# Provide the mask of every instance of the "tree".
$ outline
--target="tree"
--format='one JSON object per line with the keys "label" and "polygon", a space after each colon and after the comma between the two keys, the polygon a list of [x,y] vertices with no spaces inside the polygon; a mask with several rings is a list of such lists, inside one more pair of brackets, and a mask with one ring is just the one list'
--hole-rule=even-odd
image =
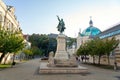
{"label": "tree", "polygon": [[47,35],[40,35],[38,48],[41,50],[42,50],[42,51],[46,57],[47,56],[48,56],[49,51],[48,53],[48,51],[49,39]]}
{"label": "tree", "polygon": [[104,47],[105,45],[105,50],[108,60],[108,64],[110,64],[109,56],[111,51],[112,51],[118,46],[119,42],[119,40],[116,40],[115,37],[110,38],[112,39],[107,39],[106,38],[105,43]]}
{"label": "tree", "polygon": [[56,38],[50,38],[49,36],[49,40],[48,49],[48,53],[52,51],[55,53],[56,51],[57,46],[57,42]]}
{"label": "tree", "polygon": [[23,44],[24,39],[22,35],[21,31],[16,31],[6,30],[0,27],[0,52],[2,52],[2,56],[0,58],[0,63],[5,55],[6,54],[9,52],[10,53],[14,52],[12,53],[14,53],[13,57],[13,61],[14,61],[14,57],[16,52],[20,50],[22,50],[23,46],[24,48],[24,42]]}
{"label": "tree", "polygon": [[33,52],[29,49],[25,49],[24,51],[23,49],[23,52],[26,56],[27,60],[28,58],[29,60],[30,56],[33,56]]}
{"label": "tree", "polygon": [[98,64],[100,64],[101,56],[104,55],[105,55],[105,45],[104,47],[105,42],[104,41],[99,39],[98,37],[96,40],[95,38],[95,41],[96,45],[95,43],[96,54],[98,57]]}
{"label": "tree", "polygon": [[97,51],[96,48],[96,44],[95,40],[90,40],[92,41],[89,41],[86,43],[88,48],[88,54],[92,56],[93,58],[93,64],[95,64],[95,56]]}
{"label": "tree", "polygon": [[43,55],[42,50],[41,50],[37,47],[33,46],[35,47],[31,47],[33,48],[31,49],[34,56],[42,56]]}
{"label": "tree", "polygon": [[32,43],[32,47],[38,47],[36,48],[41,49],[39,50],[43,52],[42,53],[46,56],[48,56],[49,51],[48,53],[49,40],[48,36],[43,34],[39,35],[40,34],[33,34],[29,37],[29,41]]}
{"label": "tree", "polygon": [[89,52],[89,48],[88,48],[86,43],[82,45],[81,45],[79,49],[78,48],[77,53],[78,57],[80,55],[84,55],[85,57],[84,56],[85,59],[85,63],[86,61],[86,56],[87,56]]}
{"label": "tree", "polygon": [[106,54],[108,59],[108,64],[110,64],[109,58],[110,52],[114,50],[118,45],[119,44],[119,40],[117,40],[113,37],[110,39],[100,40],[102,39],[97,38],[93,40],[91,40],[81,45],[77,52],[77,55],[91,55],[93,58],[93,63],[95,63],[95,55],[99,56],[98,57],[98,64],[100,64],[100,62],[101,56]]}
{"label": "tree", "polygon": [[33,34],[29,36],[29,40],[32,44],[31,43],[31,47],[35,47],[34,46],[38,47],[39,43],[39,41],[40,35],[38,34]]}
{"label": "tree", "polygon": [[84,55],[84,48],[83,47],[85,46],[81,45],[79,49],[77,51],[77,56]]}

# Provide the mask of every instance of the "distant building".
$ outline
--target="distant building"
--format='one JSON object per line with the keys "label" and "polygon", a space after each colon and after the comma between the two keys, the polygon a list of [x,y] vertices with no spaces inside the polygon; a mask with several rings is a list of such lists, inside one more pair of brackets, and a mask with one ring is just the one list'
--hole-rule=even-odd
{"label": "distant building", "polygon": [[76,42],[72,42],[74,43],[69,47],[67,47],[67,52],[70,54],[68,55],[72,55],[75,54],[76,50],[77,43]]}
{"label": "distant building", "polygon": [[101,30],[96,27],[93,26],[93,22],[90,18],[89,27],[87,27],[81,34],[81,30],[78,34],[77,41],[77,50],[80,46],[81,45],[89,40],[93,39],[95,36],[101,33]]}
{"label": "distant building", "polygon": [[[24,46],[23,50],[27,49],[31,49],[31,43],[29,41],[29,35],[27,34],[28,35],[23,35],[24,39],[25,47]],[[15,59],[17,60],[21,60],[26,58],[26,55],[21,51],[19,54],[15,55]]]}
{"label": "distant building", "polygon": [[[120,40],[120,23],[118,24],[117,24],[106,30],[102,32],[98,35],[96,36],[99,37],[101,39],[106,39],[106,38],[110,39],[110,38],[114,37],[118,40]],[[119,66],[120,66],[120,42],[116,49],[112,52],[111,53],[111,58],[114,58],[112,59],[111,59],[112,65],[114,63],[114,59],[116,61]]]}
{"label": "distant building", "polygon": [[[95,37],[99,37],[100,39],[104,39],[108,38],[109,39],[113,37],[114,37],[118,40],[120,40],[120,23],[115,25],[108,29],[102,32],[100,31],[101,30],[93,26],[93,22],[91,19],[89,23],[90,26],[87,28],[81,33],[81,30],[78,34],[77,41],[77,50],[78,50],[80,46],[86,42],[95,38]],[[118,46],[114,51],[111,52],[110,59],[110,64],[113,65],[114,65],[115,60],[120,67],[120,42]],[[107,58],[104,56],[102,56],[101,63],[103,64],[107,64]],[[96,61],[97,63],[98,58],[96,55]]]}
{"label": "distant building", "polygon": [[29,39],[29,35],[27,34],[25,34],[23,35],[24,39],[28,41]]}
{"label": "distant building", "polygon": [[29,41],[29,35],[23,35],[25,44],[25,49],[30,49],[31,47],[31,43]]}

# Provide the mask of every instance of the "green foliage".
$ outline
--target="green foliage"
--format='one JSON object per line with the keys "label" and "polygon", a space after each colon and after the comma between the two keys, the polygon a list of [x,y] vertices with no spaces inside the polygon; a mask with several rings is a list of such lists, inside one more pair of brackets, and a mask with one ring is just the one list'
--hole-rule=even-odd
{"label": "green foliage", "polygon": [[48,55],[48,51],[49,39],[47,35],[43,35],[42,33],[42,35],[36,34],[32,34],[29,38],[29,40],[32,44],[32,49],[33,47],[37,47],[37,48],[41,50],[39,51],[43,51],[42,52],[46,57]]}
{"label": "green foliage", "polygon": [[81,45],[77,52],[78,57],[80,55],[88,55],[89,48],[88,50],[87,44],[82,44],[84,45]]}
{"label": "green foliage", "polygon": [[0,64],[0,69],[9,68],[12,66],[9,64]]}
{"label": "green foliage", "polygon": [[19,31],[14,31],[6,30],[0,27],[0,52],[4,53],[3,54],[0,59],[0,61],[1,61],[5,54],[9,52],[10,53],[14,52],[12,53],[14,53],[20,50],[24,47],[24,42],[23,44],[24,39],[21,32]]}
{"label": "green foliage", "polygon": [[95,38],[95,48],[94,48],[96,53],[94,53],[98,56],[99,60],[98,58],[98,64],[100,64],[100,60],[102,55],[105,55],[105,45],[104,47],[105,42],[104,41],[99,39],[98,37],[96,40]]}
{"label": "green foliage", "polygon": [[[77,52],[78,57],[80,55],[84,55],[85,59],[88,54],[89,56],[89,49],[87,44],[86,43],[82,45],[81,45]],[[86,58],[85,61],[86,63]]]}
{"label": "green foliage", "polygon": [[[38,45],[39,43],[38,47],[41,49],[42,49],[46,50],[48,47],[49,39],[47,35],[40,35],[39,41]],[[46,51],[45,52],[46,54]]]}
{"label": "green foliage", "polygon": [[54,51],[53,52],[55,53],[57,46],[57,42],[56,38],[49,38],[49,39],[48,52]]}
{"label": "green foliage", "polygon": [[37,46],[38,48],[39,42],[40,35],[38,34],[33,34],[29,37],[29,41],[33,44],[31,44],[32,47]]}
{"label": "green foliage", "polygon": [[115,37],[110,38],[112,39],[106,39],[105,42],[105,46],[104,44],[105,48],[105,52],[108,58],[108,64],[110,64],[109,58],[110,52],[114,50],[118,45],[119,44],[119,40],[116,40]]}
{"label": "green foliage", "polygon": [[24,41],[23,37],[18,34],[15,33],[17,32],[13,32],[8,30],[2,30],[1,28],[0,33],[1,33],[0,36],[0,52],[7,53],[8,52],[13,53],[11,52],[16,52],[20,50],[24,47],[24,45],[23,41]]}
{"label": "green foliage", "polygon": [[22,51],[24,52],[22,53],[25,53],[25,55],[29,55],[27,56],[32,55],[33,55],[32,51],[28,49],[26,49]]}
{"label": "green foliage", "polygon": [[106,39],[105,42],[105,46],[104,44],[106,53],[108,56],[112,50],[113,51],[118,45],[119,43],[119,40],[116,40],[115,37],[110,38],[112,39]]}
{"label": "green foliage", "polygon": [[100,60],[101,56],[106,54],[108,57],[108,64],[109,62],[109,58],[110,52],[114,50],[118,45],[119,44],[119,40],[116,40],[114,37],[110,39],[99,40],[101,39],[97,38],[93,40],[91,40],[81,45],[79,49],[77,51],[77,55],[89,55],[93,56],[93,64],[95,61],[94,62],[94,57],[96,54],[99,58],[98,62],[100,65]]}
{"label": "green foliage", "polygon": [[32,47],[32,50],[31,48],[33,55],[35,55],[42,56],[43,54],[41,50],[37,47]]}
{"label": "green foliage", "polygon": [[24,49],[22,52],[26,55],[26,59],[28,59],[32,58],[33,54],[33,52],[29,49]]}

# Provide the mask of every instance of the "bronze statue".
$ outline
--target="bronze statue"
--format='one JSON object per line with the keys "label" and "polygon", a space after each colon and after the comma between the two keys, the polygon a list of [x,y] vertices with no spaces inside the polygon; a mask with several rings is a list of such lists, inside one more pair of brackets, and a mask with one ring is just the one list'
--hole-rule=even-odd
{"label": "bronze statue", "polygon": [[63,19],[60,20],[59,16],[57,16],[59,23],[57,27],[59,32],[61,33],[65,31],[63,30],[66,29],[65,26]]}

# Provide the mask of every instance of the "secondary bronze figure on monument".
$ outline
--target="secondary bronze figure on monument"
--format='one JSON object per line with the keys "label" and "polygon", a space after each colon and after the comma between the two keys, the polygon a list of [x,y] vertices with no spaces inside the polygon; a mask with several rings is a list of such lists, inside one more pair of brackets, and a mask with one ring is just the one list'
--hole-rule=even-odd
{"label": "secondary bronze figure on monument", "polygon": [[62,33],[64,32],[64,29],[66,29],[65,26],[65,24],[62,18],[61,20],[58,15],[57,17],[59,22],[59,23],[57,27],[59,32]]}

